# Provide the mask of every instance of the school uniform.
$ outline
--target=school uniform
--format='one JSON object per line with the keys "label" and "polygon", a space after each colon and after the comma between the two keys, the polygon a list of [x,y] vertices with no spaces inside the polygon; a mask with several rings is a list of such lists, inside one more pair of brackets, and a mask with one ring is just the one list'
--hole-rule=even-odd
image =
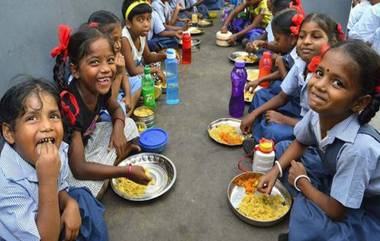
{"label": "school uniform", "polygon": [[148,34],[147,39],[147,41],[150,51],[158,52],[159,50],[167,48],[178,48],[178,40],[174,37],[162,37],[158,35],[164,31],[165,31],[165,27],[158,14],[154,9],[152,12],[151,27],[151,29]]}
{"label": "school uniform", "polygon": [[375,45],[375,48],[380,40],[378,32],[380,31],[380,3],[377,3],[369,8],[363,15],[357,23],[350,29],[349,34],[349,38],[352,39],[359,39],[369,43],[371,46]]}
{"label": "school uniform", "polygon": [[156,12],[163,23],[167,23],[171,18],[172,15],[172,11],[170,6],[168,2],[162,2],[162,0],[154,0],[151,5],[152,9]]}
{"label": "school uniform", "polygon": [[[192,11],[193,11],[192,7],[197,3],[197,0],[170,0],[169,3],[170,6],[173,12],[177,4],[180,4],[184,9],[179,12],[178,16],[181,18],[191,18]],[[202,3],[196,6],[197,10],[202,16],[202,18],[209,18],[209,13],[208,9],[206,5]]]}
{"label": "school uniform", "polygon": [[353,8],[351,9],[347,26],[349,32],[360,19],[363,15],[363,14],[367,12],[372,5],[371,4],[369,1],[363,0],[357,5]]}
{"label": "school uniform", "polygon": [[[380,135],[368,125],[360,126],[356,113],[350,116],[329,130],[326,137],[321,138],[321,133],[318,113],[310,110],[296,126],[294,132],[297,140],[304,144],[316,147],[321,158],[324,170],[324,174],[318,174],[322,184],[318,189],[336,200],[346,208],[346,214],[344,219],[339,221],[333,221],[316,205],[301,193],[296,196],[291,213],[289,228],[289,240],[372,240],[380,234]],[[313,174],[313,169],[309,169],[309,173]]]}
{"label": "school uniform", "polygon": [[[295,49],[293,49],[289,54],[284,56],[284,59],[287,66],[291,67],[287,75],[283,81],[274,81],[268,89],[262,89],[256,92],[256,93],[249,109],[250,112],[262,105],[278,94],[281,90],[289,96],[289,99],[287,103],[275,110],[287,116],[300,119],[302,115],[302,106],[309,108],[308,107],[306,95],[301,98],[301,93],[307,95],[305,78],[303,73],[306,66],[305,62],[297,56]],[[274,139],[275,143],[285,140],[291,140],[294,138],[293,133],[293,127],[288,125],[271,122],[267,122],[263,114],[256,119],[252,127],[253,137],[256,143],[262,138]],[[307,102],[304,104],[300,104],[300,102]]]}
{"label": "school uniform", "polygon": [[273,42],[275,40],[274,35],[272,29],[272,19],[268,24],[265,29],[265,31],[267,34],[267,42],[270,43],[268,42]]}
{"label": "school uniform", "polygon": [[[0,240],[25,240],[32,241],[41,239],[36,222],[36,216],[38,211],[39,195],[39,185],[37,173],[35,168],[21,157],[8,143],[5,143],[0,156],[0,220]],[[95,200],[87,190],[83,188],[70,188],[67,179],[69,169],[67,156],[68,144],[62,143],[59,152],[61,163],[60,172],[57,183],[58,187],[58,191],[65,191],[77,201],[79,205],[81,213],[82,223],[78,240],[108,240],[107,228],[103,217],[104,209],[101,203]]]}

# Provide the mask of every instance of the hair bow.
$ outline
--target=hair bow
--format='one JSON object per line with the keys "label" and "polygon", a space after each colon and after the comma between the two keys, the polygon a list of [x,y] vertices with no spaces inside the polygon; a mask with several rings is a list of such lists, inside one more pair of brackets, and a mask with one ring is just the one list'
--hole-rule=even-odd
{"label": "hair bow", "polygon": [[343,33],[342,25],[339,23],[338,23],[336,28],[338,33],[338,37],[340,41],[344,41],[346,38],[346,36],[344,32]]}
{"label": "hair bow", "polygon": [[68,26],[62,24],[58,26],[58,36],[59,42],[58,46],[54,47],[51,51],[51,56],[54,57],[58,56],[59,54],[63,54],[64,59],[66,59],[68,55],[68,46],[70,38],[71,30],[72,29]]}
{"label": "hair bow", "polygon": [[315,56],[313,57],[308,65],[308,71],[313,73],[314,72],[315,72],[319,65],[321,60],[324,55],[328,50],[330,47],[330,45],[328,44],[324,44],[320,49],[320,54],[317,56]]}
{"label": "hair bow", "polygon": [[376,86],[375,89],[375,93],[380,94],[380,86]]}
{"label": "hair bow", "polygon": [[294,24],[290,27],[290,31],[291,31],[293,35],[298,36],[300,29],[300,27],[303,21],[304,17],[304,16],[300,14],[297,14],[292,17],[292,24]]}
{"label": "hair bow", "polygon": [[[60,100],[62,111],[63,111],[62,115],[66,117],[69,122],[72,126],[76,123],[76,118],[79,114],[80,109],[76,99],[74,95],[68,91],[66,90],[65,90],[60,93],[61,102]],[[68,100],[70,103],[70,105],[65,102],[64,98],[68,98]],[[70,107],[71,106],[75,107],[74,108],[74,112],[73,113]]]}
{"label": "hair bow", "polygon": [[292,0],[289,4],[289,8],[292,8],[296,10],[298,14],[304,15],[305,14],[304,11],[301,1],[302,0]]}

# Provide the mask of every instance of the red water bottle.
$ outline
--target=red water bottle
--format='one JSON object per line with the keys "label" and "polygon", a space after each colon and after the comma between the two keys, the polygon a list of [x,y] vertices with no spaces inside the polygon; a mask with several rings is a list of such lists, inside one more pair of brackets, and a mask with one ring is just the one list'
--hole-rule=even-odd
{"label": "red water bottle", "polygon": [[[272,69],[272,61],[271,54],[269,51],[265,51],[259,62],[259,78],[261,78],[270,74]],[[265,82],[261,82],[259,85],[264,88],[268,88],[269,86],[269,82],[267,81],[263,81]]]}
{"label": "red water bottle", "polygon": [[191,36],[189,32],[183,32],[182,35],[182,64],[191,64]]}

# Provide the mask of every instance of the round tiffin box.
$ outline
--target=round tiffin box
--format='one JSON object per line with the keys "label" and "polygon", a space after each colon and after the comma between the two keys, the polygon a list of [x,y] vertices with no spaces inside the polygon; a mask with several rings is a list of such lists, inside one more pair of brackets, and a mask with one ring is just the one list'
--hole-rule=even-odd
{"label": "round tiffin box", "polygon": [[133,119],[137,122],[141,122],[145,123],[146,127],[146,128],[150,128],[154,126],[154,122],[155,118],[154,111],[145,106],[139,106],[141,107],[137,107],[133,112]]}
{"label": "round tiffin box", "polygon": [[142,133],[141,134],[139,140],[139,144],[142,149],[146,152],[161,153],[165,148],[168,141],[168,135],[165,130],[164,130],[160,128],[150,128],[152,129],[148,129]]}
{"label": "round tiffin box", "polygon": [[223,47],[227,47],[231,45],[228,42],[228,41],[232,35],[232,33],[228,31],[227,33],[223,33],[220,31],[219,30],[216,34],[216,45]]}

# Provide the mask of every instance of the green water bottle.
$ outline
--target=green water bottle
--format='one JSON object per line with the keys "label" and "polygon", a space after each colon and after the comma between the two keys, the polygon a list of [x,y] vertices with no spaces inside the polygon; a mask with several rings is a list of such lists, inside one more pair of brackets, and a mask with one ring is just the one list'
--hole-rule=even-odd
{"label": "green water bottle", "polygon": [[146,107],[153,109],[156,107],[154,85],[154,81],[150,73],[151,71],[149,66],[145,66],[144,69],[144,76],[142,80],[142,88],[143,102]]}

